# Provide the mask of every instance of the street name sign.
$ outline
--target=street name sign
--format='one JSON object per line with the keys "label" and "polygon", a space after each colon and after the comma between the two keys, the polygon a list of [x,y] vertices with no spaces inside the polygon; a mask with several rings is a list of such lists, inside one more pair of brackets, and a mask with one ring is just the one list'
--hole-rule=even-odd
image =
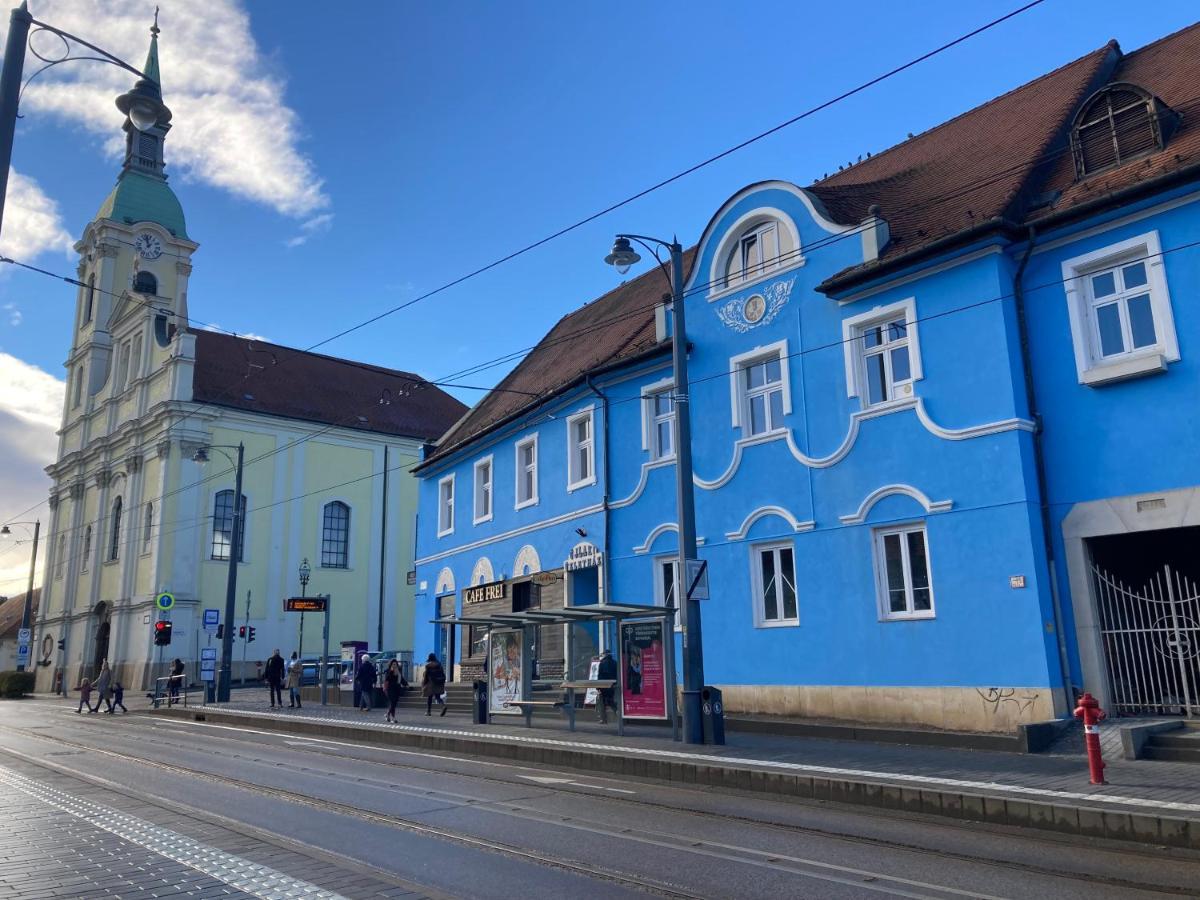
{"label": "street name sign", "polygon": [[206,608],[203,612],[203,626],[204,630],[211,633],[215,633],[218,628],[220,620],[220,610],[215,608]]}
{"label": "street name sign", "polygon": [[320,596],[316,597],[290,597],[285,599],[285,612],[326,612],[327,598]]}

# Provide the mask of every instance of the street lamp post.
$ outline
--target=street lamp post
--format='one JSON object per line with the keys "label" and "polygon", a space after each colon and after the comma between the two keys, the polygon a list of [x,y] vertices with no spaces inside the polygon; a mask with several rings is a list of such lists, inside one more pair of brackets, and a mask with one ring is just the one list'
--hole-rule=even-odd
{"label": "street lamp post", "polygon": [[[25,596],[20,629],[29,630],[31,623],[31,612],[40,530],[40,520],[36,520],[32,523],[26,522],[14,522],[3,525],[0,529],[0,535],[11,535],[10,525],[20,525],[24,526],[33,525],[32,542],[32,549],[27,591]],[[18,659],[17,671],[25,671],[25,664]],[[31,642],[28,653],[32,653]]]}
{"label": "street lamp post", "polygon": [[682,247],[677,240],[668,241],[632,234],[618,234],[606,262],[623,274],[642,257],[631,247],[631,241],[637,241],[659,260],[658,255],[650,243],[669,250],[672,318],[673,403],[675,415],[676,484],[679,546],[677,566],[678,592],[684,593],[683,646],[683,668],[684,680],[683,699],[684,739],[687,743],[704,744],[701,710],[701,692],[704,682],[704,665],[700,604],[687,590],[687,560],[697,558],[694,507],[686,330],[684,301]]}
{"label": "street lamp post", "polygon": [[[235,603],[237,580],[237,566],[241,550],[242,508],[242,495],[244,444],[240,442],[236,447],[211,445],[199,448],[192,458],[201,465],[208,461],[208,450],[218,450],[236,467],[235,484],[232,519],[232,531],[230,539],[225,610],[226,625],[222,642],[222,658],[217,687],[217,702],[229,702],[231,689],[233,624],[235,617]],[[224,450],[237,450],[236,463]]]}
{"label": "street lamp post", "polygon": [[[0,229],[2,229],[4,208],[18,107],[22,89],[21,81],[31,26],[58,35],[67,45],[67,55],[59,59],[47,59],[31,48],[31,53],[46,64],[31,76],[31,80],[46,69],[59,64],[83,59],[111,64],[127,70],[141,79],[133,91],[121,98],[123,112],[127,112],[135,127],[143,131],[153,126],[165,108],[158,97],[158,87],[155,79],[110,53],[76,36],[33,18],[28,9],[26,0],[22,0],[20,6],[12,10],[3,63],[0,73]],[[72,57],[69,42],[76,42],[99,56]],[[157,33],[157,12],[153,32]]]}
{"label": "street lamp post", "polygon": [[[299,581],[301,588],[301,596],[306,598],[306,589],[310,579],[311,569],[307,556],[302,562],[299,568]],[[303,662],[303,642],[304,620],[305,614],[302,609],[300,621],[298,644],[298,659]],[[322,666],[318,666],[319,671],[323,666],[323,661]]]}

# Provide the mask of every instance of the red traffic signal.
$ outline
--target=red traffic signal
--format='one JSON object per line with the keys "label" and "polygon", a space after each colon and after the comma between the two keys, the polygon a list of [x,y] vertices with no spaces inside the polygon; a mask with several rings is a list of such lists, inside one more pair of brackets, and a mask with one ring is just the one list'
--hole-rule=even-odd
{"label": "red traffic signal", "polygon": [[160,646],[168,645],[171,643],[172,629],[172,624],[170,621],[160,620],[154,623],[154,644]]}
{"label": "red traffic signal", "polygon": [[239,626],[238,631],[238,637],[242,639],[246,638],[246,626]]}

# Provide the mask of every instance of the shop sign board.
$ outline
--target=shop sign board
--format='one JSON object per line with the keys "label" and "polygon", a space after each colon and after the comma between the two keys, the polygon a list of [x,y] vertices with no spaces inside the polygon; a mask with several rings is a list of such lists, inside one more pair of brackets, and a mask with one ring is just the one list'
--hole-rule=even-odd
{"label": "shop sign board", "polygon": [[558,573],[552,571],[543,571],[535,573],[531,576],[530,581],[534,584],[540,587],[546,587],[555,584],[559,579]]}
{"label": "shop sign board", "polygon": [[664,644],[667,636],[665,620],[621,622],[622,704],[625,719],[667,719],[667,685]]}
{"label": "shop sign board", "polygon": [[507,581],[496,581],[465,588],[461,591],[464,605],[469,605],[494,600],[504,599],[507,595]]}
{"label": "shop sign board", "polygon": [[597,567],[602,564],[603,554],[595,545],[589,542],[582,542],[573,546],[565,563],[566,570],[571,571]]}
{"label": "shop sign board", "polygon": [[489,690],[489,711],[495,714],[521,714],[520,707],[506,707],[506,703],[523,699],[524,676],[522,634],[521,630],[492,630],[490,634],[488,662]]}

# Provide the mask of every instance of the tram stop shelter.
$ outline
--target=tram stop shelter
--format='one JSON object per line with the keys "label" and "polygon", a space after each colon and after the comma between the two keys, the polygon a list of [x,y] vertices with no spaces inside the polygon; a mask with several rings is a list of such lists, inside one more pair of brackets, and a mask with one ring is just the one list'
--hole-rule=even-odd
{"label": "tram stop shelter", "polygon": [[[674,607],[612,603],[597,603],[553,609],[531,609],[520,612],[438,617],[430,621],[438,626],[484,628],[488,637],[486,665],[487,696],[486,721],[489,725],[497,716],[522,715],[528,728],[535,709],[562,709],[571,731],[575,730],[577,691],[597,691],[596,702],[602,704],[601,690],[614,689],[618,734],[624,734],[625,720],[668,720],[675,740],[680,740],[676,703],[676,680],[674,658]],[[617,643],[614,654],[618,676],[614,679],[572,679],[575,668],[575,626],[595,624],[602,631],[610,621],[616,623]],[[540,627],[565,625],[565,678],[535,683],[532,678],[532,649]],[[648,698],[637,710],[627,710],[626,687],[633,688],[639,699]],[[561,690],[560,700],[535,698],[534,694],[551,695]]]}

